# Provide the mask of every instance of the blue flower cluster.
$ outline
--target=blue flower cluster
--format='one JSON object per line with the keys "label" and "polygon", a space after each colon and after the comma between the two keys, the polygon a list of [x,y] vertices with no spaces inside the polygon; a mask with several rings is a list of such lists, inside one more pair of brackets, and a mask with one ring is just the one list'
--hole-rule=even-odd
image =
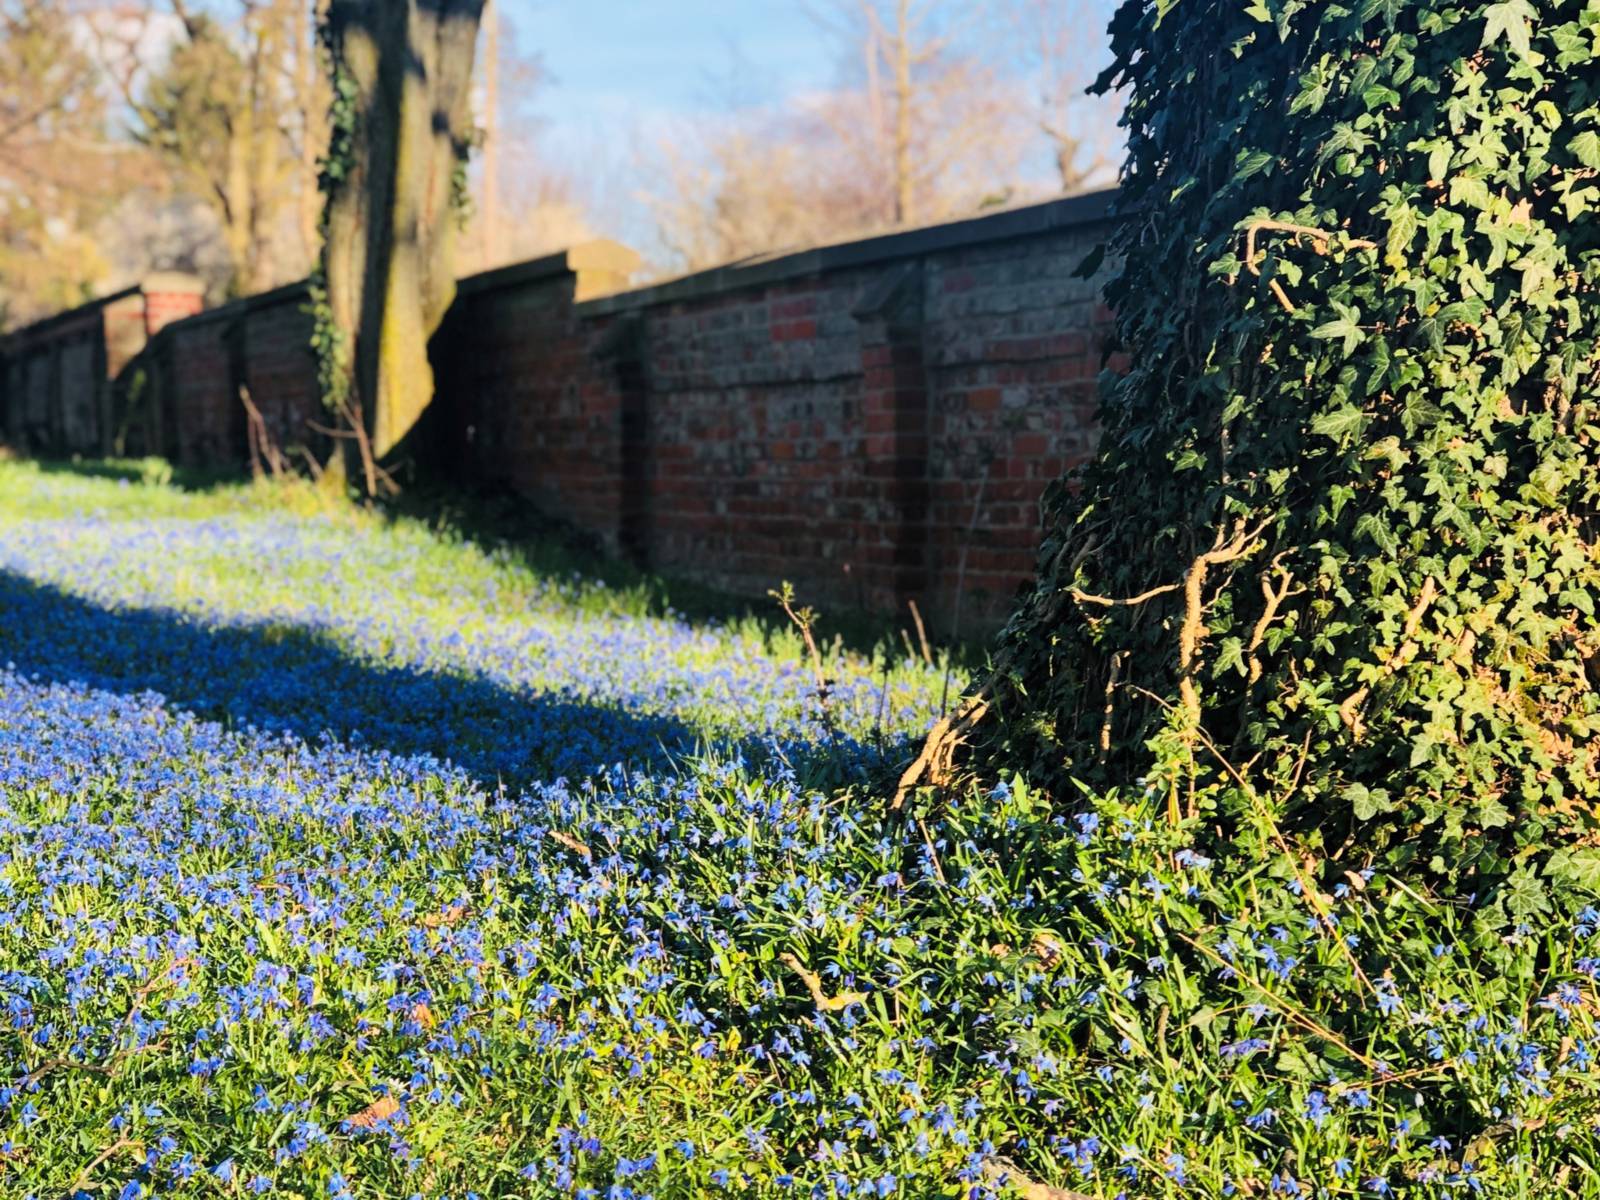
{"label": "blue flower cluster", "polygon": [[[0,656],[28,675],[124,690],[155,689],[183,707],[245,726],[446,757],[482,778],[522,782],[671,757],[712,744],[766,745],[801,755],[818,742],[821,716],[810,667],[795,646],[775,646],[755,628],[702,626],[625,611],[598,583],[530,577],[509,556],[441,542],[415,527],[377,532],[371,523],[288,519],[245,512],[204,518],[108,519],[102,516],[11,522],[0,541]],[[830,715],[855,753],[895,744],[931,723],[940,691],[936,672],[911,660],[871,662],[839,652],[831,660]]]}
{"label": "blue flower cluster", "polygon": [[[124,502],[104,483],[98,517],[0,515],[0,1195],[11,1197],[555,1198],[1047,1196],[1142,1197],[1593,1194],[1598,1160],[1600,912],[1516,913],[1514,897],[1452,907],[1350,856],[1290,856],[1268,813],[1222,842],[1202,822],[1173,826],[1159,789],[1059,802],[1016,781],[890,810],[867,786],[840,783],[796,644],[624,612],[591,584],[549,581],[418,530],[319,517],[223,512],[158,491]],[[908,662],[870,664],[838,654],[832,718],[853,753],[913,732],[936,711],[939,677]]]}

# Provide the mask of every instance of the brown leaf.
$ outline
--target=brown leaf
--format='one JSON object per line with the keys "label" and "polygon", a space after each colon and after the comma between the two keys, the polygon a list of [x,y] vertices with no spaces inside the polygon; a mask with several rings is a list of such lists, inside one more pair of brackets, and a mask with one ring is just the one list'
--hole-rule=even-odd
{"label": "brown leaf", "polygon": [[443,925],[455,925],[470,912],[470,906],[463,901],[458,901],[437,914],[428,914],[422,918],[421,923],[426,928],[437,928]]}
{"label": "brown leaf", "polygon": [[376,1128],[381,1123],[395,1116],[400,1111],[400,1105],[392,1096],[384,1095],[358,1113],[346,1119],[343,1124],[349,1128],[369,1131]]}
{"label": "brown leaf", "polygon": [[1031,948],[1033,955],[1048,969],[1055,966],[1061,959],[1063,955],[1063,948],[1060,942],[1051,933],[1036,933],[1032,941]]}
{"label": "brown leaf", "polygon": [[546,832],[550,839],[581,856],[586,859],[592,859],[592,850],[586,845],[569,835],[559,830],[551,829]]}

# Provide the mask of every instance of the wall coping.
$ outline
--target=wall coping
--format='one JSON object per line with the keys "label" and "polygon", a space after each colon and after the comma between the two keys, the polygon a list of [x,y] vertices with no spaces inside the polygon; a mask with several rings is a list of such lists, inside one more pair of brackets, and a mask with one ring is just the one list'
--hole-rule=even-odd
{"label": "wall coping", "polygon": [[759,255],[641,288],[583,301],[576,306],[581,316],[601,316],[755,287],[762,287],[899,258],[917,257],[990,242],[1037,236],[1100,224],[1111,219],[1111,206],[1118,189],[1107,189],[964,219],[792,252]]}
{"label": "wall coping", "polygon": [[175,271],[156,271],[145,277],[138,286],[140,291],[147,295],[203,295],[206,289],[205,282],[193,274]]}
{"label": "wall coping", "polygon": [[25,343],[34,337],[61,326],[67,326],[97,311],[140,294],[140,285],[133,285],[103,297],[98,298],[0,335],[0,348],[7,348]]}
{"label": "wall coping", "polygon": [[561,276],[565,274],[578,275],[589,272],[604,272],[625,276],[636,270],[642,260],[639,254],[628,247],[609,239],[596,239],[540,258],[497,268],[457,280],[457,295],[467,296]]}
{"label": "wall coping", "polygon": [[176,330],[228,319],[238,318],[255,311],[295,300],[310,301],[310,285],[308,280],[301,280],[261,293],[231,301],[216,307],[210,308],[165,325],[157,336]]}
{"label": "wall coping", "polygon": [[68,325],[98,310],[104,310],[140,295],[204,294],[204,283],[195,276],[180,272],[154,272],[141,281],[13,330],[0,334],[0,347],[12,346],[58,327]]}
{"label": "wall coping", "polygon": [[[637,253],[615,241],[600,239],[533,260],[510,265],[457,280],[457,296],[466,296],[558,277],[567,274],[576,275],[590,271],[613,271],[624,274],[636,268],[641,259]],[[162,332],[245,316],[250,313],[296,300],[309,301],[310,281],[301,280],[261,293],[238,299],[184,318],[165,326]]]}

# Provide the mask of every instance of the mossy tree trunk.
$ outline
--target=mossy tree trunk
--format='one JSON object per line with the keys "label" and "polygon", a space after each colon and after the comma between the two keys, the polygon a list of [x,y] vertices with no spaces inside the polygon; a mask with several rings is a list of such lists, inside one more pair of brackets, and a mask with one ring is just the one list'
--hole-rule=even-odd
{"label": "mossy tree trunk", "polygon": [[427,354],[428,342],[455,297],[453,256],[464,167],[473,138],[469,93],[483,0],[332,0],[327,13],[327,35],[335,81],[335,136],[325,183],[328,195],[323,266],[328,314],[337,336],[339,361],[326,384],[369,437],[371,456],[381,459],[405,438],[433,397],[434,380]]}

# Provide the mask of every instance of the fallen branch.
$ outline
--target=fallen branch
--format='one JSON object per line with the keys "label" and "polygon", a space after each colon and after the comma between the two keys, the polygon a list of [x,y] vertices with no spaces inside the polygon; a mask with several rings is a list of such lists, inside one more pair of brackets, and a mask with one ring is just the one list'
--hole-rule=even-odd
{"label": "fallen branch", "polygon": [[779,956],[779,961],[790,968],[802,981],[818,1009],[825,1012],[835,1012],[844,1010],[853,1004],[864,1002],[868,997],[863,993],[855,992],[845,992],[833,997],[828,997],[822,989],[820,977],[814,972],[807,970],[795,955],[787,952]]}
{"label": "fallen branch", "polygon": [[95,1170],[123,1150],[137,1148],[139,1144],[125,1136],[119,1138],[100,1153],[80,1170],[72,1187],[72,1192],[75,1194],[85,1189]]}
{"label": "fallen branch", "polygon": [[1038,1183],[1030,1179],[1006,1158],[993,1157],[985,1161],[983,1168],[984,1179],[990,1186],[997,1189],[1008,1186],[1024,1200],[1095,1200],[1085,1193]]}
{"label": "fallen branch", "polygon": [[908,797],[919,787],[928,784],[942,786],[948,779],[953,769],[955,753],[966,737],[989,710],[987,682],[979,691],[967,699],[950,715],[939,720],[929,733],[918,756],[901,775],[890,811],[900,811]]}
{"label": "fallen branch", "polygon": [[246,412],[247,422],[247,438],[253,477],[259,479],[269,472],[274,479],[282,479],[288,472],[289,466],[288,461],[273,441],[263,415],[255,404],[246,385],[240,384],[238,390],[240,400]]}
{"label": "fallen branch", "polygon": [[593,858],[593,853],[590,847],[561,831],[554,829],[550,829],[546,831],[549,838],[587,860]]}

